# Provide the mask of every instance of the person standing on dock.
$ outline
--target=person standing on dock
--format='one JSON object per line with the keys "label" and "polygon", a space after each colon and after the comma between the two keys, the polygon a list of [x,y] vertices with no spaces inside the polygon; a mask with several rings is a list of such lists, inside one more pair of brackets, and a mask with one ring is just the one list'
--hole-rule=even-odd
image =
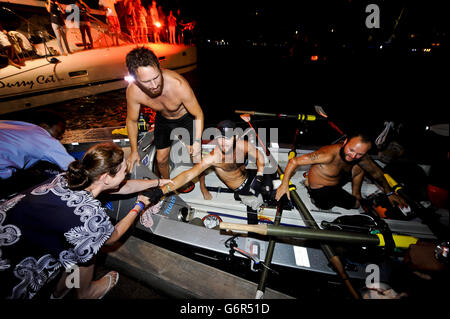
{"label": "person standing on dock", "polygon": [[[50,14],[50,18],[51,24],[57,40],[57,44],[60,51],[60,54],[64,55],[71,54],[71,53],[67,39],[65,22],[63,17],[64,15],[64,10],[62,6],[58,1],[54,0],[47,0],[46,5],[46,9]],[[64,51],[62,42],[64,42],[65,47],[67,52]]]}
{"label": "person standing on dock", "polygon": [[[149,49],[145,47],[140,47],[128,52],[126,62],[129,73],[135,79],[128,86],[126,93],[127,103],[127,112],[126,125],[131,148],[131,152],[127,161],[128,169],[131,170],[136,162],[140,162],[137,145],[138,127],[138,122],[141,105],[149,106],[156,112],[154,133],[157,152],[156,157],[158,170],[162,178],[166,179],[170,177],[169,168],[169,158],[172,141],[170,137],[172,130],[179,128],[186,128],[190,135],[189,140],[183,140],[188,149],[195,164],[201,161],[201,145],[204,122],[204,115],[193,91],[186,79],[174,71],[161,68],[157,56]],[[205,198],[210,199],[210,196],[204,184],[203,174],[200,178],[200,186]]]}
{"label": "person standing on dock", "polygon": [[[282,183],[275,194],[278,201],[285,193],[290,200],[289,187],[289,181],[294,174],[297,167],[301,165],[311,165],[305,181],[308,192],[314,205],[321,209],[328,210],[335,206],[342,207],[346,209],[355,209],[360,207],[360,201],[362,200],[361,189],[365,172],[369,173],[384,190],[388,197],[392,205],[396,204],[402,207],[406,207],[406,202],[392,190],[384,176],[383,172],[373,161],[368,154],[372,144],[370,137],[358,131],[348,135],[343,143],[324,146],[314,152],[293,158],[288,162]],[[348,181],[350,177],[352,184],[352,194],[350,194],[341,187]]]}
{"label": "person standing on dock", "polygon": [[121,29],[117,13],[115,9],[115,4],[118,0],[99,0],[99,8],[105,10],[106,14],[107,22],[111,32],[112,38],[114,44],[114,40],[116,46],[119,46],[119,34],[121,33]]}
{"label": "person standing on dock", "polygon": [[169,43],[172,44],[176,44],[176,32],[177,20],[175,16],[173,14],[172,10],[171,10],[168,17],[167,16],[169,35]]}
{"label": "person standing on dock", "polygon": [[134,3],[135,8],[134,9],[136,17],[137,28],[136,37],[138,40],[137,44],[138,43],[147,43],[148,41],[148,31],[147,20],[148,14],[144,7],[142,6],[141,1],[142,0],[136,0]]}
{"label": "person standing on dock", "polygon": [[[93,47],[93,41],[91,33],[91,25],[90,23],[88,14],[90,13],[90,8],[81,0],[75,0],[75,5],[79,8],[80,14],[80,31],[82,38],[83,45],[85,50],[88,49],[92,49]],[[86,35],[88,36],[90,43],[88,46],[86,40]]]}
{"label": "person standing on dock", "polygon": [[160,27],[161,25],[159,21],[159,16],[156,1],[152,1],[151,7],[150,5],[149,8],[149,14],[151,19],[151,23],[153,32],[153,39],[154,43],[159,43],[160,41]]}

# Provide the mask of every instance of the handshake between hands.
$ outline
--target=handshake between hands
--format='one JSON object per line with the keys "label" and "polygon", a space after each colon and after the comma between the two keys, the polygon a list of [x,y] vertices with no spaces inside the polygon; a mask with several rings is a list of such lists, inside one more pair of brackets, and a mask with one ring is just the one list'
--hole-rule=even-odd
{"label": "handshake between hands", "polygon": [[152,188],[141,192],[141,193],[138,198],[139,200],[139,197],[146,197],[144,198],[147,199],[142,201],[147,205],[158,203],[164,194],[160,186],[163,186],[170,183],[173,185],[175,185],[173,181],[169,179],[160,179],[159,182],[159,187]]}

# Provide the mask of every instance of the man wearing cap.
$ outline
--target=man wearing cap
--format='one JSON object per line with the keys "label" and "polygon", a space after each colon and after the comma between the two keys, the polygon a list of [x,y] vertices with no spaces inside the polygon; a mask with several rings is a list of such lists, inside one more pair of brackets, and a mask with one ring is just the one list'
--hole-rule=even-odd
{"label": "man wearing cap", "polygon": [[[181,187],[212,166],[220,180],[230,189],[234,191],[236,201],[240,200],[247,205],[248,224],[258,224],[257,209],[262,205],[263,201],[261,194],[264,191],[262,186],[271,184],[270,175],[264,175],[264,156],[256,147],[247,141],[242,139],[238,139],[234,133],[236,126],[234,122],[226,120],[219,123],[217,127],[218,133],[214,139],[215,147],[210,154],[203,156],[202,160],[190,169],[185,171],[172,179],[175,186],[164,186],[153,192],[152,202],[156,202],[164,195]],[[245,160],[249,156],[256,161],[257,170],[247,170],[245,166]]]}

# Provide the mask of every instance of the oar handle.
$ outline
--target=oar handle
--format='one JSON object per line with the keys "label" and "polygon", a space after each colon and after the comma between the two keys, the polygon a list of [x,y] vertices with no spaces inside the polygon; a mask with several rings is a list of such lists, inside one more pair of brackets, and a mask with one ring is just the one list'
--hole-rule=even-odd
{"label": "oar handle", "polygon": [[235,110],[235,113],[240,114],[244,114],[255,115],[255,111],[249,111],[239,110]]}
{"label": "oar handle", "polygon": [[314,115],[300,113],[295,115],[290,114],[276,113],[269,113],[253,111],[235,110],[235,113],[240,114],[245,114],[252,115],[273,117],[280,118],[286,118],[295,119],[301,121],[311,121],[322,120],[322,118],[319,118]]}
{"label": "oar handle", "polygon": [[233,230],[250,232],[257,233],[263,235],[267,235],[267,226],[263,224],[255,225],[242,224],[221,222],[219,225],[220,230],[221,229],[228,229]]}

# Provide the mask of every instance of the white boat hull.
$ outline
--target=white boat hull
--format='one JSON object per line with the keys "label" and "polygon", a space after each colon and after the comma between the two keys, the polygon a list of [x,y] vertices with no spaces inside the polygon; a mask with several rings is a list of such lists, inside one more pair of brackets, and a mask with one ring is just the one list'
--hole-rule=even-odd
{"label": "white boat hull", "polygon": [[[59,63],[49,63],[50,58],[41,58],[27,61],[25,66],[20,69],[10,66],[0,70],[0,114],[14,112],[77,98],[124,88],[129,84],[123,79],[128,73],[125,62],[126,54],[134,48],[135,44],[116,47],[79,51],[67,56],[58,56]],[[160,44],[148,43],[145,45],[152,49],[159,58],[162,67],[174,70],[181,74],[195,69],[197,65],[197,54],[195,46]]]}

